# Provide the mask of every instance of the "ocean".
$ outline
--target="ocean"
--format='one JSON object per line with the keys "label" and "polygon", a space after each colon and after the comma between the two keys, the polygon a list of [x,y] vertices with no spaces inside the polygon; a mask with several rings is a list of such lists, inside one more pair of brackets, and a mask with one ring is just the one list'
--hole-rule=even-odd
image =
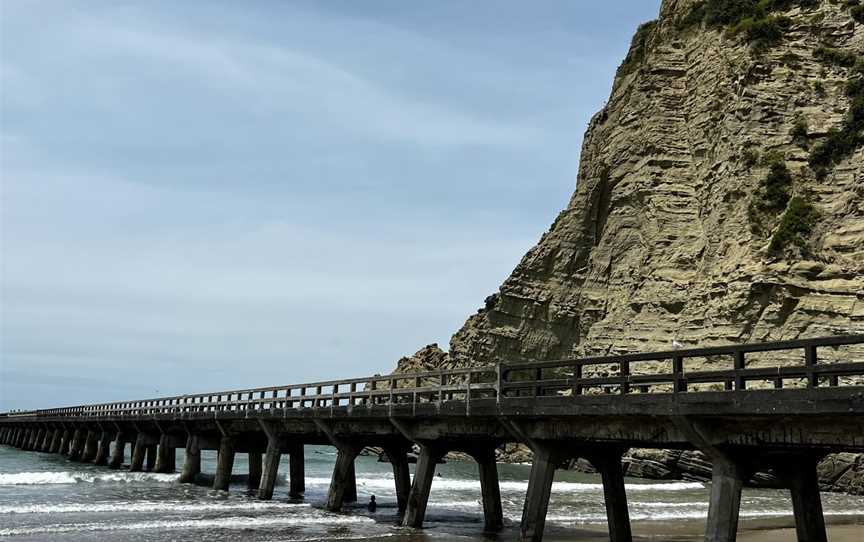
{"label": "ocean", "polygon": [[[461,540],[517,540],[522,506],[530,467],[526,465],[498,465],[506,526],[502,533],[484,536],[479,484],[474,463],[453,461],[438,466],[423,531],[399,527],[390,466],[373,456],[360,456],[356,464],[359,502],[347,505],[342,513],[330,513],[323,509],[335,454],[331,447],[306,446],[306,492],[304,500],[290,500],[285,479],[287,460],[280,465],[280,478],[272,501],[259,501],[239,476],[227,494],[201,485],[178,484],[176,474],[134,473],[72,462],[63,457],[0,446],[0,538],[20,541],[132,541],[158,540],[230,542],[251,541],[386,540],[390,541]],[[699,525],[707,515],[708,489],[704,483],[676,481],[666,482],[627,479],[627,490],[634,531],[645,530],[662,535],[664,527],[675,532],[675,525]],[[547,539],[601,539],[606,519],[599,476],[558,471],[547,517]],[[791,518],[791,503],[786,491],[748,488],[742,501],[742,518]],[[864,498],[825,493],[823,503],[828,519],[864,515]],[[203,451],[202,471],[215,473],[215,453]],[[244,453],[236,456],[234,473],[248,472]],[[366,504],[373,493],[379,505],[375,513],[367,512]],[[182,449],[176,461],[182,466]]]}

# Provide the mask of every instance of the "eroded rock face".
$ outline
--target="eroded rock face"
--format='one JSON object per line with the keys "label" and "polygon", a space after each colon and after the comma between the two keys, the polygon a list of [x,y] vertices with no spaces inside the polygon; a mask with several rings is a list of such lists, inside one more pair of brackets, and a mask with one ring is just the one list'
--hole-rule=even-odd
{"label": "eroded rock face", "polygon": [[[400,363],[400,370],[489,364],[504,360],[542,360],[669,349],[673,338],[687,347],[722,345],[864,332],[864,148],[859,147],[820,175],[807,161],[832,128],[841,127],[851,104],[845,90],[852,69],[826,61],[816,52],[821,46],[852,55],[864,55],[864,25],[854,22],[845,3],[824,1],[778,13],[788,19],[779,43],[758,51],[741,36],[702,24],[682,28],[682,22],[699,0],[663,0],[659,21],[640,30],[617,76],[607,106],[594,116],[585,136],[575,194],[548,231],[528,253],[479,313],[471,316],[451,340],[449,355],[437,350],[416,363]],[[778,157],[791,176],[790,196],[799,196],[817,211],[818,219],[799,245],[771,251],[770,243],[784,215],[782,208],[757,228],[753,216],[770,169],[766,156]],[[630,457],[631,474],[682,476],[706,470],[696,457]],[[831,486],[859,492],[864,482],[860,458],[850,463],[844,455],[842,466],[823,467]]]}
{"label": "eroded rock face", "polygon": [[[504,360],[536,360],[666,349],[674,338],[689,347],[864,332],[864,150],[860,148],[819,181],[806,165],[809,154],[793,136],[796,120],[805,120],[809,133],[804,144],[816,146],[830,128],[840,125],[849,106],[843,90],[849,70],[827,65],[813,54],[823,44],[850,52],[864,52],[864,26],[855,24],[845,7],[824,1],[814,9],[786,11],[791,23],[780,44],[757,55],[740,37],[728,37],[721,30],[698,27],[682,32],[675,24],[695,3],[688,0],[665,0],[659,21],[647,35],[643,61],[628,73],[618,73],[607,107],[594,117],[585,136],[576,191],[568,205],[539,243],[526,254],[485,311],[470,318],[451,340],[450,356],[461,364],[481,364]],[[768,167],[751,163],[753,154],[763,155],[781,152],[794,179],[793,192],[804,195],[821,212],[809,254],[783,258],[768,253],[769,234],[752,233],[748,212]]]}

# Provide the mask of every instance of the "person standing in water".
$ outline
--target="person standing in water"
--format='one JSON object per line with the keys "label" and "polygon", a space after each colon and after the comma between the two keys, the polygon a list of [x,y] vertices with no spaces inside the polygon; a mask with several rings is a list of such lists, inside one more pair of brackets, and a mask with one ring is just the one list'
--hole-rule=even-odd
{"label": "person standing in water", "polygon": [[377,507],[376,499],[374,495],[372,495],[369,502],[367,507],[369,512],[375,513],[374,512],[376,511]]}

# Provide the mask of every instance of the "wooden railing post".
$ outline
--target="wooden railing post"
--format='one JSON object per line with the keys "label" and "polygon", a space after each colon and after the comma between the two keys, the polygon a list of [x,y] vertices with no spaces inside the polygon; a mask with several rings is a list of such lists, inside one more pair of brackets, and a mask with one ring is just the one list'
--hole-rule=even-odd
{"label": "wooden railing post", "polygon": [[673,388],[675,393],[683,392],[687,392],[687,385],[684,377],[683,358],[680,356],[673,356],[673,362],[674,384]]}
{"label": "wooden railing post", "polygon": [[573,373],[572,395],[577,396],[582,395],[583,391],[583,387],[581,383],[582,379],[582,365],[578,363],[573,366]]}
{"label": "wooden railing post", "polygon": [[620,368],[620,374],[622,378],[621,389],[621,394],[624,395],[629,394],[630,390],[629,378],[630,372],[630,365],[629,361],[621,361]]}
{"label": "wooden railing post", "polygon": [[740,371],[744,370],[746,364],[745,359],[745,354],[743,350],[739,350],[734,353],[735,385],[735,390],[740,391],[746,390],[746,380],[740,373]]}
{"label": "wooden railing post", "polygon": [[807,388],[814,388],[818,387],[818,380],[814,370],[818,362],[817,351],[817,347],[814,345],[809,345],[805,347],[805,365],[807,369]]}

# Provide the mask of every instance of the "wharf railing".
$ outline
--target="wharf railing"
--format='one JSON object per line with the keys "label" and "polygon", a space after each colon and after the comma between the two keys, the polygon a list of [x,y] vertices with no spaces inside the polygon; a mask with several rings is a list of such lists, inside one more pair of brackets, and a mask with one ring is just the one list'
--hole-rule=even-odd
{"label": "wharf railing", "polygon": [[[755,389],[828,388],[864,385],[864,348],[853,348],[864,343],[864,334],[820,338],[596,357],[566,360],[510,363],[419,373],[408,373],[281,386],[245,389],[78,406],[2,413],[2,418],[116,418],[211,412],[313,409],[329,409],[403,405],[436,404],[455,401],[466,402],[465,412],[469,413],[471,400],[494,399],[499,402],[512,399],[562,397],[577,401],[582,397],[601,394],[687,394],[705,392],[746,393]],[[830,348],[833,356],[820,362],[820,354]],[[760,353],[779,357],[756,359]],[[706,370],[705,366],[726,368]]]}

